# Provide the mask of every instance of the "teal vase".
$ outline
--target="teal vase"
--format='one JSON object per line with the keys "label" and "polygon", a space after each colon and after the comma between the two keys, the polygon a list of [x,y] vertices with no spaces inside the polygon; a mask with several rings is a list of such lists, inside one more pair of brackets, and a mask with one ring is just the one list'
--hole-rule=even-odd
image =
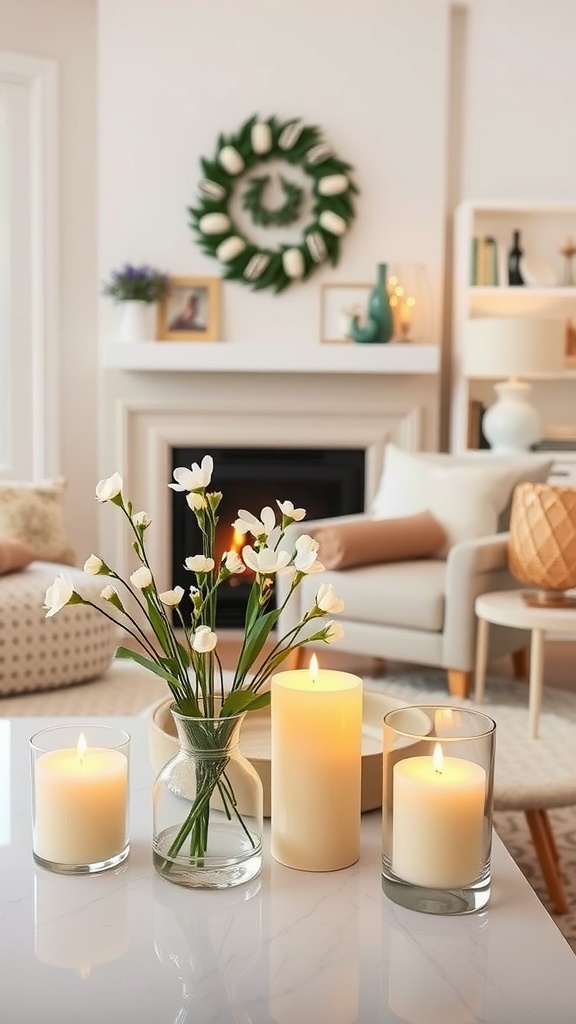
{"label": "teal vase", "polygon": [[393,332],[392,312],[390,306],[387,288],[387,264],[379,264],[377,282],[368,299],[367,320],[365,327],[359,325],[358,317],[353,317],[350,326],[350,336],[354,341],[362,343],[384,343],[389,342]]}

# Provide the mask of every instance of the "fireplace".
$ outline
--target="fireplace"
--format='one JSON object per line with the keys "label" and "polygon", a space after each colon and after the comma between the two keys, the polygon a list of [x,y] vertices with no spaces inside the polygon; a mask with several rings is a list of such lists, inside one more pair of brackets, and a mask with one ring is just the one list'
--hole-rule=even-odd
{"label": "fireplace", "polygon": [[[276,500],[291,500],[295,507],[305,507],[307,520],[360,512],[364,507],[365,483],[365,449],[339,448],[238,448],[230,447],[208,448],[172,447],[172,469],[200,461],[208,453],[214,458],[214,470],[210,490],[222,491],[223,498],[218,511],[219,521],[216,539],[216,555],[218,560],[224,551],[239,548],[252,539],[235,537],[232,525],[241,507],[257,515],[266,504],[277,510]],[[186,556],[202,552],[202,538],[194,517],[181,493],[172,493],[172,580],[188,592],[194,577],[182,567]],[[233,576],[219,588],[217,625],[222,628],[242,627],[246,603],[251,584],[250,575]],[[187,598],[180,608],[187,620],[190,614],[190,605]]]}

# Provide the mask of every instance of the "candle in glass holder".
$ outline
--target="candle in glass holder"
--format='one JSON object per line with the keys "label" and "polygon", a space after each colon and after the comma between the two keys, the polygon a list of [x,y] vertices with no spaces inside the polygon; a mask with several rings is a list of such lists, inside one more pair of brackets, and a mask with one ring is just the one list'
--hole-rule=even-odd
{"label": "candle in glass holder", "polygon": [[[33,794],[33,842],[35,859],[41,864],[60,870],[93,870],[118,863],[127,855],[128,746],[129,738],[124,731],[106,727],[90,726],[95,742],[89,747],[83,734],[70,725],[42,731],[31,739]],[[76,744],[60,747],[55,745],[59,736],[69,741],[75,731],[77,736]]]}
{"label": "candle in glass holder", "polygon": [[401,759],[393,768],[394,806],[392,841],[392,868],[397,875],[412,884],[430,887],[445,887],[469,884],[480,875],[483,858],[483,822],[486,781],[486,772],[482,766],[462,758],[445,757],[438,742],[431,757],[426,755]]}
{"label": "candle in glass holder", "polygon": [[271,850],[274,858],[289,867],[314,871],[337,870],[353,863],[359,858],[361,807],[362,700],[362,679],[349,673],[318,669],[315,657],[309,669],[283,672],[273,676],[271,684]]}

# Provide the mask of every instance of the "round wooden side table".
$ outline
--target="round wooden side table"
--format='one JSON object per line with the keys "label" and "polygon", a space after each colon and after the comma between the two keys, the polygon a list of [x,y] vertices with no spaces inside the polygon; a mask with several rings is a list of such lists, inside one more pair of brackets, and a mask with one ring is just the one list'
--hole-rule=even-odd
{"label": "round wooden side table", "polygon": [[474,701],[481,704],[483,699],[487,660],[489,623],[531,631],[529,690],[529,733],[532,738],[538,737],[538,726],[542,700],[544,649],[544,634],[550,632],[576,635],[576,608],[533,607],[524,601],[521,590],[485,593],[476,598],[475,611],[478,621],[476,656]]}

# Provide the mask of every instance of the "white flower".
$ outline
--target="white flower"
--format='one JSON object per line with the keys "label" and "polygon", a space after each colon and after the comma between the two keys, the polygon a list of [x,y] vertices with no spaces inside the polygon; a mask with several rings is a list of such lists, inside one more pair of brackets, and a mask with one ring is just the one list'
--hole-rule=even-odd
{"label": "white flower", "polygon": [[238,518],[233,524],[233,528],[243,535],[249,532],[256,538],[267,537],[271,534],[276,525],[276,517],[274,511],[271,507],[267,506],[261,510],[259,519],[251,513],[242,509],[238,510]]}
{"label": "white flower", "polygon": [[251,546],[245,546],[242,551],[242,557],[246,565],[255,572],[259,574],[270,575],[280,571],[286,567],[290,561],[290,556],[289,552],[284,550],[276,551],[266,546],[257,552]]}
{"label": "white flower", "polygon": [[211,651],[216,647],[217,641],[217,634],[211,631],[209,626],[201,625],[196,628],[192,640],[192,646],[195,651],[199,653],[207,653]]}
{"label": "white flower", "polygon": [[332,584],[322,584],[319,588],[316,597],[316,604],[319,609],[326,613],[333,614],[337,614],[344,610],[344,601],[338,597],[333,588]]}
{"label": "white flower", "polygon": [[237,574],[245,572],[245,566],[240,557],[236,551],[229,551],[223,553],[222,563],[223,567],[231,574]]}
{"label": "white flower", "polygon": [[206,509],[208,504],[204,495],[194,491],[187,494],[186,501],[190,508],[194,511]]}
{"label": "white flower", "polygon": [[118,597],[118,591],[114,586],[110,585],[106,585],[99,594],[104,600],[109,601],[113,600],[114,598]]}
{"label": "white flower", "polygon": [[144,529],[150,526],[152,521],[148,513],[144,511],[140,511],[132,516],[132,520],[135,525],[144,528]]}
{"label": "white flower", "polygon": [[180,602],[185,592],[183,588],[178,586],[173,589],[159,594],[158,596],[160,601],[167,606],[177,606]]}
{"label": "white flower", "polygon": [[325,642],[329,644],[340,640],[346,634],[340,622],[332,621],[326,624],[326,629]]}
{"label": "white flower", "polygon": [[292,502],[287,500],[282,502],[277,500],[277,504],[283,516],[290,518],[294,523],[304,519],[306,515],[306,510],[303,508],[295,508]]}
{"label": "white flower", "polygon": [[197,573],[207,573],[213,571],[215,564],[214,559],[201,555],[196,555],[185,558],[184,567],[188,570]]}
{"label": "white flower", "polygon": [[90,575],[98,575],[102,570],[104,563],[98,556],[91,554],[84,564],[83,569],[84,572]]}
{"label": "white flower", "polygon": [[61,573],[46,591],[44,608],[47,608],[46,618],[54,615],[69,602],[74,592],[73,582]]}
{"label": "white flower", "polygon": [[152,575],[149,569],[145,566],[142,566],[134,571],[130,577],[130,582],[138,589],[142,590],[148,587],[152,584]]}
{"label": "white flower", "polygon": [[307,534],[302,534],[297,540],[295,545],[296,551],[294,558],[293,564],[296,571],[305,574],[310,574],[324,571],[324,566],[317,558],[317,552],[319,548],[319,543]]}
{"label": "white flower", "polygon": [[103,502],[110,501],[121,493],[123,485],[123,478],[117,471],[113,475],[100,481],[96,487],[96,497],[99,502]]}
{"label": "white flower", "polygon": [[181,467],[174,470],[173,475],[177,483],[170,483],[169,487],[176,491],[193,491],[206,488],[210,484],[213,470],[213,460],[211,456],[207,455],[202,458],[201,466],[197,463],[193,463],[191,468]]}

